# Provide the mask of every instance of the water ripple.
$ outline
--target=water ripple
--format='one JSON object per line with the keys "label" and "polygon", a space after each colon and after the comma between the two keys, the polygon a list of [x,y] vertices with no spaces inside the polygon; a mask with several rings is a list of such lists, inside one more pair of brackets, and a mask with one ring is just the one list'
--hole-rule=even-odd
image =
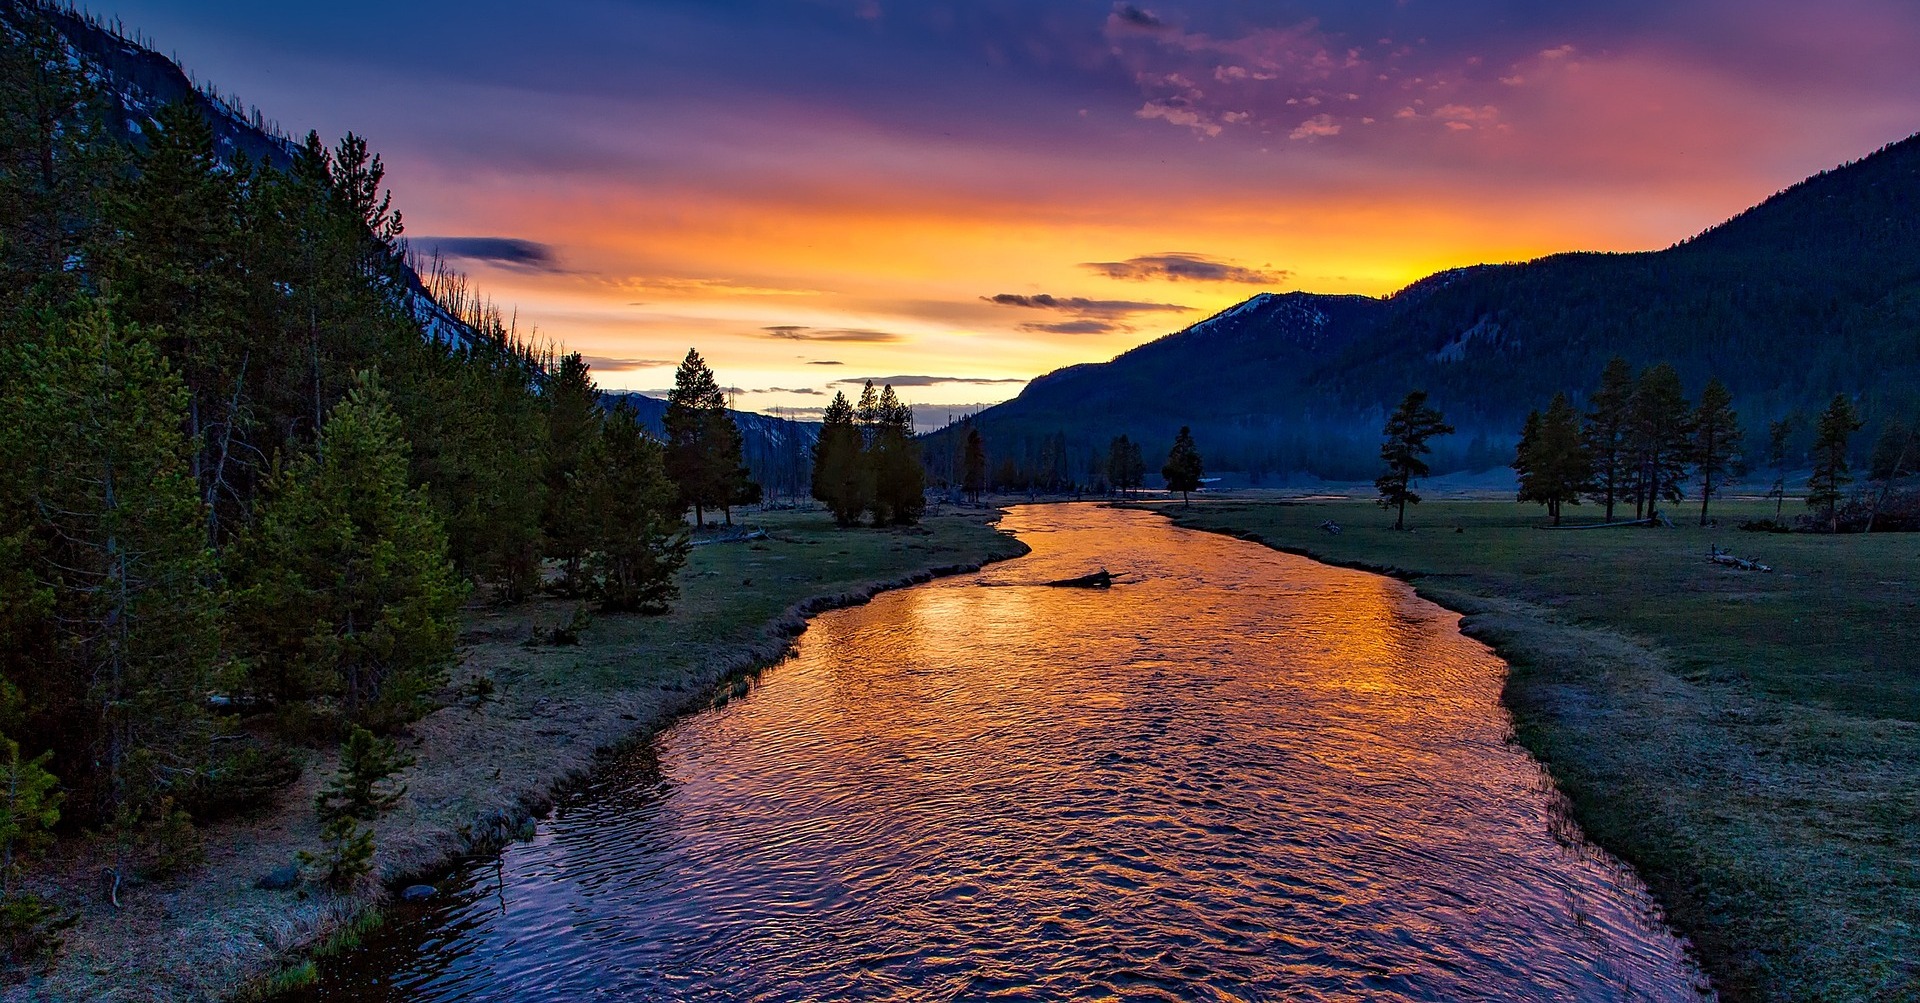
{"label": "water ripple", "polygon": [[1457,630],[1457,620],[1389,579],[1332,569],[1243,542],[1173,529],[1154,516],[1085,506],[1017,508],[1006,521],[1036,552],[991,574],[993,583],[1046,581],[1103,566],[1129,569],[1141,580],[1103,592],[981,585],[985,576],[932,583],[817,619],[790,660],[745,699],[685,721],[560,805],[532,840],[462,874],[459,893],[407,912],[302,995],[325,1000],[531,1000],[1701,1000],[1704,982],[1634,876],[1568,833],[1536,764],[1512,746],[1498,698],[1505,667]]}

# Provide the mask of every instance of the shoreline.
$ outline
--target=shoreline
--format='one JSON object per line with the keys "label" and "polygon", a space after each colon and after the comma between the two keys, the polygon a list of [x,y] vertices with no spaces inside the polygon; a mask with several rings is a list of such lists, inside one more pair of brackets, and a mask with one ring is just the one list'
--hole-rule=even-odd
{"label": "shoreline", "polygon": [[[112,910],[86,896],[91,846],[63,846],[60,887],[68,903],[79,902],[81,919],[51,971],[0,991],[4,1001],[256,999],[275,990],[281,974],[297,970],[333,938],[396,897],[399,887],[447,874],[463,859],[495,852],[528,833],[560,792],[689,714],[729,699],[736,681],[780,662],[819,613],[862,605],[881,594],[1023,556],[1031,548],[995,528],[1004,509],[938,515],[939,530],[797,529],[792,518],[776,520],[775,539],[793,549],[836,541],[849,548],[826,554],[769,555],[769,561],[805,556],[800,568],[831,565],[855,547],[879,551],[888,563],[807,589],[727,636],[688,640],[687,634],[728,634],[690,593],[715,592],[723,609],[738,565],[765,566],[746,557],[745,543],[706,548],[708,559],[683,571],[684,612],[660,618],[608,617],[589,628],[581,646],[524,648],[516,640],[572,604],[549,600],[464,611],[460,644],[466,675],[501,679],[514,663],[544,663],[518,673],[487,700],[455,700],[402,731],[402,746],[419,760],[400,777],[410,787],[404,805],[376,823],[375,879],[343,895],[306,885],[290,891],[256,890],[255,878],[319,842],[310,798],[334,769],[334,753],[307,756],[300,780],[261,814],[206,826],[207,862],[180,877],[121,891],[124,909]],[[591,660],[594,668],[637,667],[637,677],[609,686],[580,686],[573,677]]]}

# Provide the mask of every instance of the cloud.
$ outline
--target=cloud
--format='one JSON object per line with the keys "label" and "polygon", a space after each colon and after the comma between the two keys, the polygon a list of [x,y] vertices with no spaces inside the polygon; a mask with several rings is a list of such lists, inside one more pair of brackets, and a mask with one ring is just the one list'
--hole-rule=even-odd
{"label": "cloud", "polygon": [[1115,2],[1108,20],[1110,29],[1155,32],[1167,30],[1169,26],[1155,13],[1125,2]]}
{"label": "cloud", "polygon": [[[981,299],[997,305],[1046,310],[1054,310],[1085,318],[1120,318],[1139,313],[1166,312],[1184,312],[1192,308],[1179,304],[1113,300],[1097,300],[1081,297],[1059,297],[1046,293],[1032,295],[1003,293]],[[1024,330],[1036,325],[1023,325]]]}
{"label": "cloud", "polygon": [[814,361],[809,361],[807,365],[830,366],[837,366],[844,365],[843,362],[835,360],[818,360]]}
{"label": "cloud", "polygon": [[493,236],[447,237],[426,236],[410,239],[409,247],[426,256],[436,255],[449,260],[477,261],[540,272],[558,272],[563,271],[551,246],[526,239]]}
{"label": "cloud", "polygon": [[677,360],[643,359],[590,355],[582,353],[582,360],[594,369],[620,370],[639,369],[673,366],[678,365]]}
{"label": "cloud", "polygon": [[1197,133],[1210,138],[1219,136],[1223,128],[1210,118],[1187,107],[1177,107],[1161,101],[1149,101],[1133,114],[1140,119],[1162,119],[1172,124],[1191,128]]}
{"label": "cloud", "polygon": [[888,343],[902,341],[904,337],[896,333],[859,329],[818,329],[794,325],[776,325],[763,328],[768,336],[787,340],[806,341],[870,343]]}
{"label": "cloud", "polygon": [[1164,252],[1159,254],[1140,256],[1117,262],[1087,262],[1080,266],[1110,278],[1141,281],[1148,280],[1215,282],[1253,285],[1279,283],[1291,274],[1284,270],[1263,271],[1228,262],[1213,260],[1192,252]]}
{"label": "cloud", "polygon": [[897,387],[927,387],[945,384],[1012,384],[1028,382],[1023,378],[980,378],[949,376],[912,375],[896,375],[833,380],[834,385],[863,385],[869,381],[877,385],[891,385]]}
{"label": "cloud", "polygon": [[816,388],[767,387],[763,388],[736,390],[735,392],[743,394],[765,394],[780,393],[806,395],[823,395],[823,391]]}
{"label": "cloud", "polygon": [[1289,133],[1289,139],[1296,140],[1304,139],[1309,140],[1337,135],[1341,132],[1342,126],[1333,120],[1331,115],[1323,113],[1312,117],[1302,122]]}
{"label": "cloud", "polygon": [[[723,278],[698,278],[646,276],[635,276],[618,280],[616,285],[624,290],[657,292],[682,295],[691,294],[696,295],[716,293],[741,296],[819,296],[819,290],[758,286]],[[630,305],[641,306],[645,303],[635,303]]]}
{"label": "cloud", "polygon": [[1108,321],[1090,319],[1077,320],[1051,323],[1031,323],[1019,325],[1018,330],[1034,333],[1074,334],[1099,334],[1110,333],[1124,329],[1120,326]]}

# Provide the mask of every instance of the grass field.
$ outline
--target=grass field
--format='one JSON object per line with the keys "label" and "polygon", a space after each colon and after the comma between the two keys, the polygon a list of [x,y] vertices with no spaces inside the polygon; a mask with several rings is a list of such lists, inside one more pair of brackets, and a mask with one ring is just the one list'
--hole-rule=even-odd
{"label": "grass field", "polygon": [[[1730,528],[1744,518],[1773,514],[1770,502],[1717,505],[1720,528],[1545,530],[1540,508],[1493,501],[1434,501],[1412,511],[1410,532],[1394,532],[1380,510],[1360,501],[1287,503],[1230,496],[1158,507],[1182,525],[1224,531],[1325,560],[1408,576],[1424,596],[1467,614],[1465,629],[1496,647],[1514,665],[1506,693],[1520,740],[1548,765],[1590,837],[1635,864],[1666,905],[1676,926],[1691,937],[1725,998],[1736,1000],[1917,1000],[1920,993],[1920,535],[1813,536],[1749,533]],[[1772,565],[1773,574],[1735,570],[1706,561],[1710,545]],[[1337,536],[1317,528],[1329,518],[1344,528]]]}

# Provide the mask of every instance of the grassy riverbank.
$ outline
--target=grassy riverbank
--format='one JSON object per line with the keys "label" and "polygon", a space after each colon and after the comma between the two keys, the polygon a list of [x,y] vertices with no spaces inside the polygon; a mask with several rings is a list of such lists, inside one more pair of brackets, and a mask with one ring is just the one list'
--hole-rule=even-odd
{"label": "grassy riverbank", "polygon": [[[526,647],[530,634],[568,621],[576,604],[550,600],[469,610],[447,706],[412,726],[401,743],[418,758],[403,806],[377,824],[377,872],[386,883],[433,872],[458,855],[492,848],[526,830],[556,787],[590,770],[603,754],[735,689],[730,677],[776,662],[812,613],[866,600],[873,592],[1023,554],[1025,546],[991,528],[996,513],[976,510],[931,516],[915,529],[837,531],[824,513],[773,513],[752,516],[768,539],[697,546],[681,577],[683,596],[669,615],[600,617],[585,630],[579,645]],[[10,1000],[193,1000],[222,998],[312,949],[384,895],[384,886],[345,898],[308,888],[269,892],[252,887],[257,878],[321,843],[310,800],[335,765],[330,756],[311,755],[301,782],[268,812],[208,830],[206,865],[177,880],[122,890],[120,910],[104,902],[89,848],[70,843],[56,864],[67,877],[56,897],[82,917],[52,977],[7,991]]]}
{"label": "grassy riverbank", "polygon": [[[1635,864],[1697,948],[1725,998],[1732,1000],[1920,1000],[1920,625],[1920,535],[1784,536],[1702,528],[1545,531],[1538,507],[1491,501],[1426,503],[1412,513],[1413,532],[1394,532],[1379,510],[1364,502],[1288,503],[1222,498],[1157,508],[1185,526],[1228,532],[1322,560],[1408,576],[1424,596],[1466,614],[1464,629],[1497,648],[1514,666],[1506,691],[1520,741],[1547,763],[1590,837]],[[1773,565],[1774,574],[1741,571],[1707,563],[1709,544]],[[1721,507],[1723,527],[1773,508],[1749,502]],[[1337,536],[1318,528],[1328,518],[1344,527]]]}

